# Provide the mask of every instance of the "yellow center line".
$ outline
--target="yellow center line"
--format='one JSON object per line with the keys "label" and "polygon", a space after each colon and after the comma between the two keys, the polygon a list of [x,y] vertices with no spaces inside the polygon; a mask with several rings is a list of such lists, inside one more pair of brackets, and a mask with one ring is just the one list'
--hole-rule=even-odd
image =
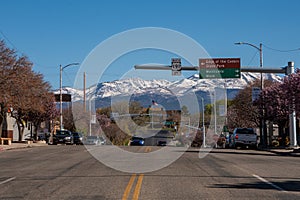
{"label": "yellow center line", "polygon": [[130,179],[128,184],[125,190],[123,195],[122,200],[127,200],[128,197],[131,190],[133,184],[136,177],[136,174],[133,174]]}
{"label": "yellow center line", "polygon": [[134,191],[132,200],[138,200],[138,198],[139,196],[142,183],[144,174],[141,174],[138,178],[138,180]]}

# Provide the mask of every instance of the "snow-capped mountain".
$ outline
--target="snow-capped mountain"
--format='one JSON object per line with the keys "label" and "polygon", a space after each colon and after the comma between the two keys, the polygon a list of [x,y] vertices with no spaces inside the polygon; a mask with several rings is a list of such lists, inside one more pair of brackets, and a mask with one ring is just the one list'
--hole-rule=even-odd
{"label": "snow-capped mountain", "polygon": [[[237,79],[199,79],[199,75],[196,74],[188,78],[173,82],[165,80],[145,80],[138,78],[123,79],[110,82],[103,82],[86,89],[86,99],[95,100],[97,107],[109,106],[112,98],[116,98],[120,99],[129,97],[131,100],[138,101],[144,106],[148,106],[153,98],[154,99],[161,104],[164,104],[171,109],[177,108],[179,105],[177,98],[188,96],[192,94],[196,95],[198,99],[204,97],[208,101],[206,97],[210,91],[214,90],[214,88],[226,88],[228,98],[232,98],[236,95],[237,91],[243,88],[256,80],[260,80],[260,73],[241,73],[241,78]],[[83,92],[84,91],[68,87],[63,88],[63,93],[68,93],[72,95],[72,101],[83,101]],[[281,77],[273,74],[264,74],[264,79],[268,79],[272,81],[279,82],[283,79]],[[59,94],[59,90],[54,92]]]}

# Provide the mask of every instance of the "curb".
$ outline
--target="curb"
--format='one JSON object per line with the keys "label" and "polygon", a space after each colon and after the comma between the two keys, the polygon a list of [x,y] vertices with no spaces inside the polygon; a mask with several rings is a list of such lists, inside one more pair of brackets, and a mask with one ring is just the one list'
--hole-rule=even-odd
{"label": "curb", "polygon": [[37,147],[47,146],[46,144],[42,143],[34,143],[30,144],[23,143],[16,145],[17,144],[7,145],[0,146],[0,152],[11,150],[20,149],[30,148]]}
{"label": "curb", "polygon": [[294,149],[293,152],[294,153],[300,153],[300,148],[296,148],[298,149]]}
{"label": "curb", "polygon": [[279,155],[285,156],[289,156],[300,157],[300,150],[298,149],[266,149],[266,151]]}

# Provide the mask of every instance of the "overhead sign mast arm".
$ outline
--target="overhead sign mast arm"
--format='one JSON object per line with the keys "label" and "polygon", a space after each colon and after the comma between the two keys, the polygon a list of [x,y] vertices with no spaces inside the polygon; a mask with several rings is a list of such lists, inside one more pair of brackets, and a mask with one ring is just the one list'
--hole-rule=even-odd
{"label": "overhead sign mast arm", "polygon": [[[135,65],[134,67],[135,69],[152,70],[172,70],[172,66],[170,65]],[[189,71],[199,71],[199,67],[197,66],[181,66],[181,72],[182,70]]]}

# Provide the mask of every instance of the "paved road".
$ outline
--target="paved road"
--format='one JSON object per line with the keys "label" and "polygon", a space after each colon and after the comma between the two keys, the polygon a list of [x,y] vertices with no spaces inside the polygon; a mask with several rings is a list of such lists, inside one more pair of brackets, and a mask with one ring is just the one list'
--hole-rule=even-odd
{"label": "paved road", "polygon": [[[0,199],[125,199],[145,199],[149,200],[158,199],[282,199],[300,199],[300,157],[280,156],[267,152],[260,152],[249,150],[214,150],[203,158],[199,159],[199,152],[194,149],[189,150],[174,163],[158,171],[141,174],[119,172],[102,164],[91,155],[84,146],[48,146],[6,151],[0,153]],[[158,147],[145,147],[132,147],[126,150],[137,152],[148,152],[155,151]]]}

